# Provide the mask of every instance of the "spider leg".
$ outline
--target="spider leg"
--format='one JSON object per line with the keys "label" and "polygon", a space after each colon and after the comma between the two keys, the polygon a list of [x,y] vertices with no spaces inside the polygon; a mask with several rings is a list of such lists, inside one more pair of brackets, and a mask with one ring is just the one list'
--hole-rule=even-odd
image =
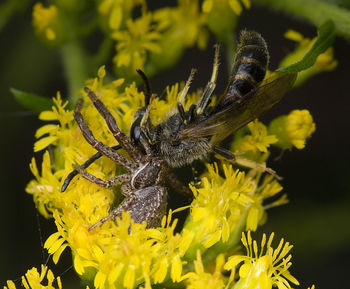
{"label": "spider leg", "polygon": [[[64,182],[61,188],[61,192],[64,192],[74,177],[80,173],[76,170],[74,170],[70,172],[64,181]],[[98,152],[92,156],[80,166],[81,169],[85,169],[89,167],[89,166],[103,155],[102,153]],[[118,150],[122,147],[119,145],[115,145],[117,146],[113,146],[112,149],[117,150]]]}
{"label": "spider leg", "polygon": [[116,122],[116,121],[110,112],[104,104],[99,100],[94,92],[89,89],[90,88],[85,87],[84,89],[98,111],[105,120],[106,123],[109,129],[112,133],[115,138],[118,142],[127,152],[134,160],[139,159],[140,159],[142,154],[137,147],[136,147],[130,142],[128,138],[119,128]]}
{"label": "spider leg", "polygon": [[73,167],[77,170],[82,176],[83,177],[91,182],[96,184],[102,187],[107,188],[121,184],[127,182],[131,181],[129,180],[131,179],[129,174],[124,174],[118,175],[114,177],[107,180],[103,180],[87,172],[77,165]]}
{"label": "spider leg", "polygon": [[128,196],[130,197],[124,199],[124,200],[118,207],[111,211],[109,215],[103,218],[88,228],[88,231],[92,231],[93,230],[97,227],[101,225],[109,220],[117,217],[118,216],[123,212],[121,211],[127,211],[132,205],[136,198],[132,195]]}
{"label": "spider leg", "polygon": [[79,100],[76,106],[74,113],[74,117],[79,126],[81,131],[82,131],[84,137],[88,143],[101,153],[122,166],[130,172],[135,168],[135,165],[123,156],[117,153],[110,147],[101,142],[96,139],[95,138],[92,133],[80,112],[82,104],[82,100]]}

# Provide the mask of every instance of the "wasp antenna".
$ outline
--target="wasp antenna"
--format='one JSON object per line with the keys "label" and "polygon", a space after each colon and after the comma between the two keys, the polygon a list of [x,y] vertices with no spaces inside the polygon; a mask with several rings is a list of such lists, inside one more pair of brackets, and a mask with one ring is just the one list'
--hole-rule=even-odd
{"label": "wasp antenna", "polygon": [[145,86],[145,106],[147,106],[149,105],[151,96],[152,96],[150,84],[148,79],[145,73],[140,69],[136,69],[136,72],[139,74],[143,81]]}
{"label": "wasp antenna", "polygon": [[196,72],[197,72],[197,69],[193,68],[192,67],[190,75],[183,89],[179,98],[179,102],[182,104],[184,104],[186,95],[187,95],[189,89],[192,81]]}

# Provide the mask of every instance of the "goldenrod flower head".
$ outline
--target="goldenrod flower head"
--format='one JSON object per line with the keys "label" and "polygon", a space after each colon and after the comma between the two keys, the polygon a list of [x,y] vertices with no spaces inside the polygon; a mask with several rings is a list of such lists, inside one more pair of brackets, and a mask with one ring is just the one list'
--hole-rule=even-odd
{"label": "goldenrod flower head", "polygon": [[140,5],[146,5],[144,0],[102,0],[98,5],[98,11],[103,17],[103,19],[108,19],[108,23],[109,29],[114,30],[118,30],[126,21],[131,15],[132,10],[135,6]]}
{"label": "goldenrod flower head", "polygon": [[43,6],[43,5],[40,1],[33,6],[32,18],[33,16],[33,25],[35,29],[37,36],[46,43],[50,45],[56,45],[62,42],[64,38],[63,28],[58,15],[58,11],[55,5],[51,5],[47,8]]}
{"label": "goldenrod flower head", "polygon": [[228,288],[230,281],[227,285],[226,278],[222,274],[223,266],[225,263],[225,259],[223,254],[219,254],[216,259],[216,263],[215,268],[213,272],[206,272],[202,260],[201,255],[199,250],[197,250],[197,258],[194,263],[195,272],[191,272],[185,275],[184,278],[187,284],[186,288],[189,289],[204,289],[202,288],[215,289]]}
{"label": "goldenrod flower head", "polygon": [[243,7],[242,9],[242,4],[247,9],[249,9],[251,4],[249,0],[241,0],[243,1],[235,0],[204,0],[202,4],[202,9],[204,13],[208,13],[217,8],[217,6],[228,5],[236,15],[240,15],[242,13]]}
{"label": "goldenrod flower head", "polygon": [[[64,193],[59,192],[63,181],[72,168],[72,164],[81,164],[96,152],[87,142],[73,119],[72,112],[58,94],[54,100],[55,105],[51,110],[40,113],[40,119],[47,121],[54,121],[58,124],[48,124],[39,129],[36,134],[39,139],[35,145],[36,150],[43,150],[49,145],[53,145],[52,154],[44,152],[41,173],[38,169],[34,158],[31,164],[31,169],[35,178],[27,186],[27,192],[31,194],[38,209],[45,217],[53,217],[58,230],[45,241],[45,247],[53,257],[53,261],[57,263],[63,251],[68,247],[72,250],[74,268],[78,274],[94,283],[95,288],[133,288],[142,284],[146,288],[151,288],[152,284],[167,282],[181,282],[187,278],[191,288],[198,288],[204,279],[214,288],[222,286],[227,280],[220,274],[224,261],[223,256],[217,258],[217,270],[213,273],[205,273],[198,254],[194,273],[188,275],[188,264],[196,258],[197,251],[204,253],[207,249],[212,250],[217,243],[228,244],[241,230],[244,225],[247,229],[254,230],[266,219],[266,209],[272,206],[283,204],[286,200],[285,196],[269,205],[264,204],[265,200],[279,193],[282,188],[273,177],[250,171],[246,174],[235,169],[230,165],[222,163],[222,174],[217,164],[208,165],[199,187],[191,187],[195,197],[190,207],[190,213],[183,229],[178,233],[174,233],[178,221],[172,217],[175,212],[170,211],[159,228],[146,229],[146,224],[135,224],[126,211],[115,222],[109,221],[91,231],[87,231],[90,226],[109,214],[112,207],[120,202],[119,188],[105,189],[78,176],[72,181]],[[144,106],[144,94],[133,84],[121,89],[122,79],[104,85],[105,70],[102,66],[98,71],[96,78],[87,81],[87,86],[91,88],[112,113],[121,129],[127,134],[137,109]],[[108,129],[105,122],[84,92],[79,92],[85,103],[81,111],[95,137],[110,146],[116,145],[116,141]],[[152,104],[151,117],[154,124],[165,119],[171,114],[184,85],[175,84],[167,89],[167,100],[155,99]],[[103,157],[86,169],[92,174],[102,179],[107,179],[120,173],[120,169],[115,162]],[[265,150],[272,141],[262,124],[256,121],[249,126],[254,150]],[[184,101],[186,109],[199,98],[198,92],[187,96]]]}
{"label": "goldenrod flower head", "polygon": [[33,24],[37,31],[41,33],[44,33],[47,39],[52,40],[56,39],[56,35],[52,28],[54,22],[57,21],[57,8],[53,5],[47,8],[45,8],[41,2],[39,2],[34,5],[33,10]]}
{"label": "goldenrod flower head", "polygon": [[163,8],[155,11],[155,18],[159,23],[161,29],[165,30],[165,34],[164,38],[170,37],[170,39],[178,41],[182,41],[186,47],[190,47],[197,43],[200,48],[203,49],[205,48],[207,40],[207,34],[203,28],[205,24],[205,18],[200,12],[199,5],[197,0],[193,1],[187,0],[178,0],[178,6],[173,8]]}
{"label": "goldenrod flower head", "polygon": [[126,22],[127,29],[112,33],[112,38],[118,41],[116,47],[117,53],[114,59],[117,67],[127,67],[129,72],[136,73],[135,69],[143,69],[147,58],[147,53],[152,52],[158,54],[161,52],[161,48],[158,43],[161,36],[159,32],[156,30],[156,26],[153,21],[153,17],[151,13],[146,13],[136,20],[129,18]]}
{"label": "goldenrod flower head", "polygon": [[[262,205],[264,200],[273,196],[280,192],[282,188],[277,181],[270,176],[266,176],[260,184],[260,176],[255,178],[247,177],[244,172],[238,170],[234,170],[231,165],[222,164],[223,176],[220,175],[218,165],[207,165],[207,171],[201,179],[201,186],[198,188],[191,186],[195,198],[191,205],[191,212],[189,220],[186,224],[185,228],[196,232],[195,240],[205,248],[209,248],[221,240],[226,243],[242,217],[247,218],[246,223],[246,228],[252,230],[256,230],[257,226],[265,220],[265,207]],[[281,199],[269,205],[279,205],[284,202]]]}
{"label": "goldenrod flower head", "polygon": [[270,133],[274,134],[278,137],[278,141],[275,145],[281,148],[285,149],[289,149],[294,146],[298,149],[302,149],[305,147],[306,139],[310,137],[315,130],[315,124],[313,120],[312,116],[308,110],[294,110],[287,115],[278,117],[271,122],[268,129]]}
{"label": "goldenrod flower head", "polygon": [[257,120],[254,120],[247,125],[250,134],[244,136],[233,143],[233,147],[234,151],[239,152],[251,152],[254,154],[258,152],[266,153],[270,145],[277,142],[278,140],[275,135],[269,134],[266,126],[262,123]]}
{"label": "goldenrod flower head", "polygon": [[[62,289],[62,285],[61,282],[60,277],[55,278],[52,272],[47,266],[43,265],[41,265],[41,272],[39,273],[37,269],[38,268],[33,267],[32,269],[28,270],[26,274],[22,277],[22,284],[25,289]],[[16,288],[15,284],[11,280],[7,281],[7,286],[4,286],[4,289],[16,289]],[[53,284],[55,281],[57,284],[55,287]],[[47,285],[42,284],[43,282],[47,284]]]}
{"label": "goldenrod flower head", "polygon": [[[181,235],[173,232],[178,221],[171,222],[171,211],[166,219],[164,216],[161,228],[146,229],[146,224],[136,224],[131,220],[128,212],[124,212],[121,218],[117,220],[117,224],[113,222],[109,222],[91,232],[87,231],[89,221],[95,222],[99,215],[94,215],[94,211],[98,209],[98,214],[102,212],[103,203],[98,203],[102,200],[95,198],[87,203],[81,203],[65,208],[64,215],[56,211],[54,215],[58,231],[49,237],[45,243],[45,247],[53,256],[53,260],[57,262],[62,252],[67,246],[71,247],[74,258],[74,266],[78,274],[82,275],[86,273],[88,269],[95,268],[96,275],[84,277],[93,281],[96,288],[133,288],[138,284],[145,282],[146,288],[150,288],[151,283],[162,283],[168,273],[174,282],[182,281],[182,258],[186,252],[194,234],[185,230]],[[109,209],[103,210],[107,215]],[[89,208],[90,212],[83,212]],[[91,205],[95,202],[96,206]],[[90,206],[84,209],[86,205]]]}
{"label": "goldenrod flower head", "polygon": [[[289,252],[293,246],[281,239],[280,243],[276,249],[272,249],[271,245],[274,235],[272,232],[266,244],[266,235],[264,234],[262,238],[260,253],[258,247],[257,242],[252,240],[250,232],[247,233],[247,237],[243,231],[241,240],[247,251],[247,255],[235,255],[230,257],[224,267],[227,270],[235,270],[236,266],[244,261],[239,270],[239,279],[235,286],[236,289],[254,289],[258,288],[263,289],[270,289],[274,286],[278,287],[279,289],[290,288],[289,282],[299,286],[299,283],[288,271],[292,263],[290,262],[291,258]],[[265,244],[266,246],[266,250],[264,254]]]}
{"label": "goldenrod flower head", "polygon": [[[190,47],[197,45],[200,49],[204,49],[207,44],[209,36],[206,27],[206,18],[200,10],[198,0],[178,0],[178,6],[162,8],[153,12],[154,19],[157,23],[158,28],[162,36],[159,41],[161,52],[160,54],[150,54],[150,61],[151,71],[158,71],[169,67],[175,64],[179,59],[186,47]],[[163,61],[159,61],[160,58]]]}
{"label": "goldenrod flower head", "polygon": [[222,41],[226,41],[232,37],[232,32],[235,28],[237,24],[238,16],[243,12],[243,5],[246,9],[250,8],[250,0],[205,0],[202,4],[202,10],[204,15],[206,16],[207,24],[211,31]]}
{"label": "goldenrod flower head", "polygon": [[[302,71],[298,73],[298,77],[294,85],[295,86],[300,85],[311,77],[315,75],[324,71],[329,71],[335,69],[338,63],[338,62],[334,57],[333,47],[330,47],[323,53],[319,55],[317,59],[315,64],[310,68]],[[306,38],[298,32],[293,30],[288,30],[285,34],[286,38],[291,40],[297,42],[298,44],[295,50],[289,54],[283,59],[279,65],[280,67],[284,67],[297,62],[301,60],[303,57],[316,41],[316,37],[312,39]]]}
{"label": "goldenrod flower head", "polygon": [[[44,154],[41,174],[33,158],[31,168],[35,179],[28,184],[26,191],[32,195],[38,209],[45,217],[54,217],[58,231],[50,236],[44,245],[53,256],[53,261],[57,263],[62,253],[68,246],[72,249],[75,270],[85,278],[94,281],[96,288],[132,288],[137,284],[145,282],[146,288],[150,288],[150,283],[162,283],[168,275],[174,283],[182,280],[182,268],[185,263],[182,259],[192,242],[194,235],[192,231],[184,230],[179,234],[174,233],[177,220],[172,221],[172,212],[164,219],[160,228],[145,230],[146,224],[133,224],[128,213],[123,214],[117,225],[111,221],[89,233],[87,228],[108,214],[116,196],[112,190],[102,188],[80,177],[73,181],[64,193],[59,192],[63,179],[72,169],[72,163],[81,163],[94,153],[94,149],[85,141],[77,125],[73,120],[72,111],[67,108],[67,103],[63,103],[59,95],[54,99],[55,105],[51,110],[40,113],[40,119],[59,122],[55,125],[49,124],[39,129],[36,136],[40,138],[35,146],[36,150],[44,149],[50,144],[55,146],[51,159],[47,150]],[[88,81],[87,85],[93,89],[111,111],[121,129],[126,133],[130,127],[136,110],[144,105],[144,95],[132,84],[121,92],[117,91],[123,80],[118,80],[108,85],[102,84],[105,73],[104,66],[98,70],[98,77]],[[82,94],[86,105],[82,109],[82,113],[96,137],[112,147],[116,142],[101,117],[91,103],[88,97]],[[101,158],[88,169],[95,175],[104,179],[114,176],[118,171],[115,163],[105,158]],[[177,99],[180,85],[176,84],[168,90],[169,97],[167,105],[171,106],[172,99]],[[152,113],[155,119],[159,119],[161,114],[156,108]],[[163,104],[155,102],[155,108]],[[189,95],[187,102],[193,101]]]}

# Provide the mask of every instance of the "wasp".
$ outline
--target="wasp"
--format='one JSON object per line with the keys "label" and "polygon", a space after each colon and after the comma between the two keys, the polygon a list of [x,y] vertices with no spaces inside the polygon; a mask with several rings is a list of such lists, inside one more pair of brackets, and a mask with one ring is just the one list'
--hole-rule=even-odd
{"label": "wasp", "polygon": [[[272,77],[264,81],[269,61],[269,55],[266,43],[262,36],[257,32],[243,30],[241,34],[231,75],[224,93],[220,96],[214,105],[212,105],[212,96],[215,89],[219,66],[219,48],[216,46],[211,78],[205,87],[198,102],[193,104],[186,111],[184,104],[195,70],[192,71],[179,97],[176,107],[176,112],[163,122],[157,125],[151,123],[149,116],[153,98],[148,80],[142,71],[138,71],[145,83],[145,107],[141,108],[136,112],[130,132],[130,137],[126,136],[119,128],[115,120],[107,108],[89,88],[84,89],[103,118],[119,145],[110,148],[102,142],[94,138],[93,134],[87,125],[80,111],[82,104],[81,100],[76,106],[74,116],[87,142],[99,151],[81,166],[75,166],[75,170],[69,174],[64,183],[61,190],[65,190],[74,176],[78,174],[94,183],[107,188],[121,184],[121,191],[125,198],[122,203],[107,216],[89,228],[91,230],[110,219],[119,216],[123,210],[129,211],[131,218],[137,223],[147,222],[147,227],[156,227],[160,225],[161,219],[166,214],[167,198],[167,187],[169,186],[186,195],[191,194],[187,187],[183,185],[171,171],[171,168],[182,167],[190,164],[195,160],[202,159],[210,153],[216,153],[228,159],[235,159],[233,153],[220,147],[220,142],[248,123],[261,115],[279,101],[292,86],[296,78],[297,73],[284,73],[276,71]],[[116,176],[108,180],[102,180],[86,172],[84,169],[103,154],[126,169],[127,173]],[[118,153],[118,149],[123,149],[129,154],[129,159]]]}

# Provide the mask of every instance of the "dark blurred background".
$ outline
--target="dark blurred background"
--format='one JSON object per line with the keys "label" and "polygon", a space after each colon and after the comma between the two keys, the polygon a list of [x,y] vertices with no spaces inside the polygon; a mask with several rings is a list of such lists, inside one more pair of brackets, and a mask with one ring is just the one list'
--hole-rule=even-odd
{"label": "dark blurred background", "polygon": [[[275,231],[276,239],[284,238],[294,245],[291,273],[301,282],[300,288],[306,288],[314,283],[318,289],[333,288],[344,288],[348,281],[350,250],[350,140],[349,132],[350,122],[350,95],[349,91],[350,73],[350,60],[349,53],[350,43],[338,37],[335,42],[335,57],[340,61],[336,70],[318,75],[300,87],[291,92],[262,119],[267,121],[278,115],[285,114],[294,109],[309,109],[316,123],[316,131],[303,151],[294,150],[286,152],[281,160],[269,163],[284,179],[282,183],[290,201],[288,205],[272,209],[268,213],[268,222],[253,235],[258,239],[262,232],[270,233]],[[2,232],[0,240],[0,282],[2,286],[8,279],[15,280],[32,267],[46,262],[47,254],[42,247],[42,242],[56,230],[52,220],[46,220],[36,212],[31,196],[24,193],[25,186],[32,177],[28,166],[33,155],[34,133],[43,123],[37,119],[37,115],[26,111],[14,99],[8,90],[11,87],[49,97],[55,96],[57,90],[61,90],[63,97],[68,92],[58,51],[41,46],[34,37],[31,22],[31,11],[19,12],[0,32],[0,135],[1,157],[0,180],[1,187],[0,216],[0,228]],[[271,56],[271,69],[276,68],[279,61],[287,52],[292,51],[294,44],[282,37],[287,28],[302,32],[305,36],[314,37],[317,29],[306,22],[260,8],[253,8],[244,12],[239,23],[239,30],[243,28],[255,29],[263,35],[268,42]],[[154,77],[151,81],[154,92],[161,92],[166,85],[186,79],[191,68],[196,67],[199,71],[193,84],[193,88],[204,86],[209,78],[211,72],[212,50],[209,45],[207,51],[200,52],[196,49],[188,50],[177,67]],[[72,266],[68,248],[64,253],[58,266],[49,263],[56,276],[62,274],[63,288],[76,288],[80,282],[73,269],[64,272]],[[224,59],[220,71],[217,91],[223,91],[227,78],[227,70]]]}

